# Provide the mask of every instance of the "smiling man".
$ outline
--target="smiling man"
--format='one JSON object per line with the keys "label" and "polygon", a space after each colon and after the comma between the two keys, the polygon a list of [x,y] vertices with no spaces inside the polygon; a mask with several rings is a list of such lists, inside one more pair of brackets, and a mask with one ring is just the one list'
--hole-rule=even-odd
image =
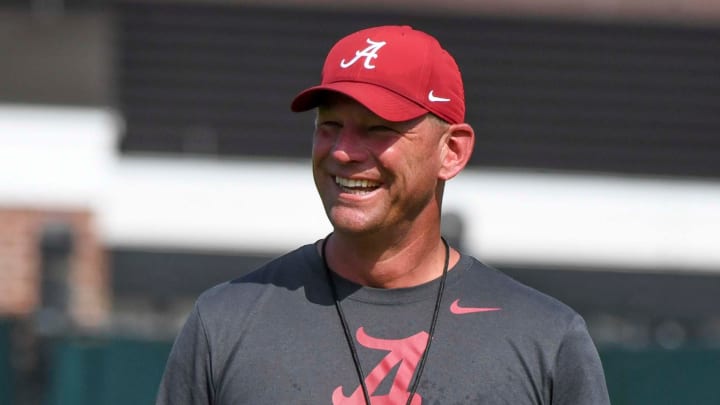
{"label": "smiling man", "polygon": [[330,51],[324,63],[321,84],[303,91],[291,102],[293,112],[316,110],[313,150],[313,177],[334,232],[313,244],[308,244],[273,261],[245,277],[214,287],[199,298],[172,350],[158,395],[157,404],[514,404],[609,404],[601,363],[581,317],[565,305],[523,285],[449,246],[439,233],[444,184],[463,170],[472,154],[475,133],[464,120],[465,108],[462,78],[454,59],[432,36],[405,26],[382,26],[359,31],[340,40]]}

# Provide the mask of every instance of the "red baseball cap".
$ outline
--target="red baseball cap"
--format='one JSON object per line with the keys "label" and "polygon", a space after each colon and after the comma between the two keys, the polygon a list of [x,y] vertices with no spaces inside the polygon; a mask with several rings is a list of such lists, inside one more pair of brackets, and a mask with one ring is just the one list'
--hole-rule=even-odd
{"label": "red baseball cap", "polygon": [[336,43],[330,51],[323,66],[321,84],[302,91],[292,101],[291,110],[295,112],[307,111],[316,107],[322,102],[322,93],[329,91],[341,93],[354,99],[382,118],[394,122],[408,121],[430,112],[451,123],[464,123],[465,107],[464,92],[461,74],[453,57],[444,49],[434,37],[408,26],[381,26],[366,29],[350,34]]}

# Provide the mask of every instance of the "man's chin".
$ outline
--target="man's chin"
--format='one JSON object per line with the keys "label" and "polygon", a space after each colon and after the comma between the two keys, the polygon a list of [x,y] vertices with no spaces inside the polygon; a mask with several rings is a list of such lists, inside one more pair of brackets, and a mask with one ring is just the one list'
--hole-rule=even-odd
{"label": "man's chin", "polygon": [[335,232],[347,234],[360,235],[373,233],[377,227],[374,223],[367,218],[362,217],[341,215],[338,213],[330,213],[329,218]]}

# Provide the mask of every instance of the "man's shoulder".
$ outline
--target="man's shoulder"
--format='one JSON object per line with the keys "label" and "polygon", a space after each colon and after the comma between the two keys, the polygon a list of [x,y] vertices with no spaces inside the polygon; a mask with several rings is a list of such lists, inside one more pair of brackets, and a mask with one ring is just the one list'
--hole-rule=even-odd
{"label": "man's shoulder", "polygon": [[520,314],[528,318],[537,317],[542,320],[555,319],[566,324],[579,316],[575,310],[555,297],[534,288],[494,267],[483,263],[471,257],[472,263],[467,273],[469,279],[464,283],[469,288],[474,289],[476,294],[486,297],[496,303],[506,311],[511,311],[516,314]]}
{"label": "man's shoulder", "polygon": [[254,302],[261,295],[272,289],[279,289],[294,290],[302,286],[312,269],[316,258],[313,258],[314,245],[304,245],[292,251],[277,257],[259,267],[240,277],[216,285],[204,291],[198,298],[196,304],[201,311],[210,312],[229,310],[236,310],[246,304]]}

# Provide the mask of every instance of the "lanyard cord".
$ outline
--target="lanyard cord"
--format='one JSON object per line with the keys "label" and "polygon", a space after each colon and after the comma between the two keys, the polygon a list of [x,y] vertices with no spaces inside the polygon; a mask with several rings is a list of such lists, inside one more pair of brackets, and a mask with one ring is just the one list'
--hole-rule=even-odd
{"label": "lanyard cord", "polygon": [[[342,308],[337,292],[336,286],[332,279],[330,267],[327,262],[326,249],[326,243],[332,233],[323,240],[321,248],[323,262],[328,282],[337,312],[341,322],[345,336],[349,346],[355,367],[362,389],[366,405],[371,405],[370,395],[366,384],[364,374],[349,326]],[[434,335],[447,276],[449,261],[449,246],[446,240],[441,237],[443,243],[445,247],[445,257],[443,271],[437,296],[427,342],[425,350],[418,365],[416,375],[412,385],[406,405],[410,405],[417,389],[426,361]]]}

